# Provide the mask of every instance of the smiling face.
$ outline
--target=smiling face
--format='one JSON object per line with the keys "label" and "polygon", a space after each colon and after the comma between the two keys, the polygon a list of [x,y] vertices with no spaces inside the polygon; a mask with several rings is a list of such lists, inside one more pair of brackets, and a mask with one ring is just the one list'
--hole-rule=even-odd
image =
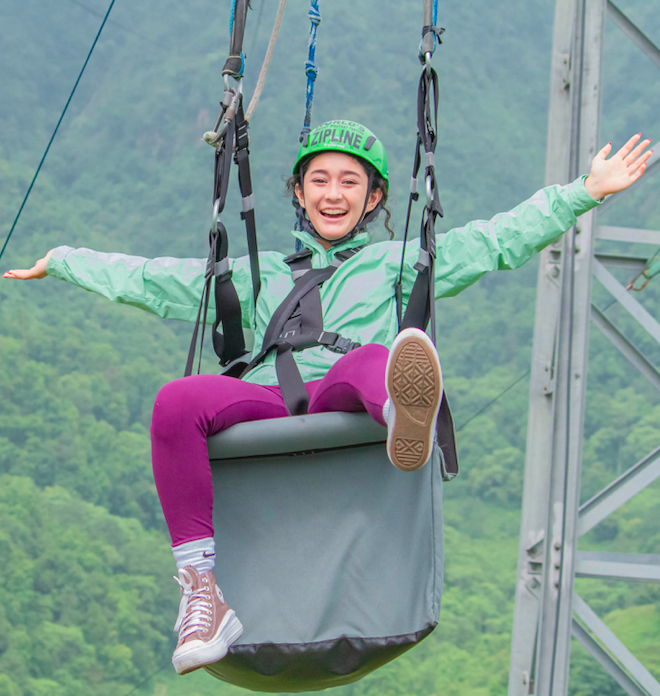
{"label": "smiling face", "polygon": [[[352,231],[360,220],[363,212],[369,183],[369,177],[359,160],[340,152],[328,151],[318,155],[310,162],[303,179],[304,191],[296,184],[295,192],[301,207],[305,209],[311,223],[318,234],[327,242],[322,245],[328,249],[333,241],[340,239]],[[375,189],[370,195],[365,214],[374,209],[382,197],[381,189]]]}

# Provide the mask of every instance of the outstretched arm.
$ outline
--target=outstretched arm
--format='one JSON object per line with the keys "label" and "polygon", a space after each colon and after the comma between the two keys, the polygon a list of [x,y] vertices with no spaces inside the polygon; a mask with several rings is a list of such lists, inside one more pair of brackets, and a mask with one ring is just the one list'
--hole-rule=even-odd
{"label": "outstretched arm", "polygon": [[26,280],[31,279],[40,279],[46,277],[47,274],[46,269],[48,261],[53,251],[52,248],[45,256],[37,261],[31,269],[25,269],[9,270],[3,274],[3,278],[9,278]]}
{"label": "outstretched arm", "polygon": [[619,192],[629,187],[642,176],[646,168],[648,159],[653,154],[653,150],[644,151],[651,142],[651,138],[639,142],[642,134],[640,133],[631,138],[620,150],[609,159],[606,158],[611,152],[612,144],[608,143],[596,156],[592,162],[591,171],[584,184],[586,189],[595,200],[600,200],[608,195]]}
{"label": "outstretched arm", "polygon": [[453,230],[438,240],[436,264],[436,297],[456,295],[489,271],[518,268],[575,224],[578,216],[594,207],[606,196],[626,189],[642,176],[653,150],[645,151],[651,140],[640,141],[642,135],[637,133],[617,153],[608,159],[611,149],[610,143],[594,157],[590,174],[585,180],[581,178],[565,186],[548,186],[508,213],[498,214],[488,221],[483,220],[471,222],[461,228]]}

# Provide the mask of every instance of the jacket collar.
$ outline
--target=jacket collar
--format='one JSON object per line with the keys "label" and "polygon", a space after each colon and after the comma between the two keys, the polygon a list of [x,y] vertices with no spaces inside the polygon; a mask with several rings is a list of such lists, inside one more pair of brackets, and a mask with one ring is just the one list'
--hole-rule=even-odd
{"label": "jacket collar", "polygon": [[337,252],[365,245],[371,240],[367,231],[359,233],[350,239],[326,250],[319,241],[315,239],[305,231],[293,230],[292,234],[302,243],[304,247],[310,249],[315,256],[321,254],[329,263]]}

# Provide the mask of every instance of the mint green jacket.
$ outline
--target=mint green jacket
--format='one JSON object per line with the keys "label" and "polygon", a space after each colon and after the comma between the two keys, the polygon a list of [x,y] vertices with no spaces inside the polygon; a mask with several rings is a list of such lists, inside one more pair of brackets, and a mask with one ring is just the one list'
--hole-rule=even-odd
{"label": "mint green jacket", "polygon": [[[598,204],[585,189],[583,178],[565,186],[553,186],[543,189],[508,213],[498,214],[489,221],[474,221],[438,237],[435,276],[436,298],[454,296],[478,280],[488,271],[518,268],[575,224],[577,217]],[[147,258],[61,246],[55,249],[48,263],[47,273],[118,302],[132,305],[163,317],[195,322],[202,289],[206,259]],[[325,330],[335,332],[360,344],[375,343],[390,346],[398,331],[394,285],[398,275],[402,248],[402,242],[382,242],[369,245],[342,265],[320,288]],[[233,281],[241,302],[244,326],[254,331],[255,355],[260,348],[265,330],[274,311],[294,286],[282,253],[270,251],[259,253],[262,285],[256,308],[253,303],[249,261],[247,257],[232,259]],[[294,354],[304,381],[319,380],[341,356],[322,347],[314,347]],[[327,267],[336,251],[365,244],[370,240],[366,232],[327,251],[306,232],[292,232],[312,253],[312,267]],[[418,258],[419,240],[407,243],[402,288],[405,308],[417,274],[413,267]],[[277,384],[273,354],[246,376],[247,381],[262,384]]]}

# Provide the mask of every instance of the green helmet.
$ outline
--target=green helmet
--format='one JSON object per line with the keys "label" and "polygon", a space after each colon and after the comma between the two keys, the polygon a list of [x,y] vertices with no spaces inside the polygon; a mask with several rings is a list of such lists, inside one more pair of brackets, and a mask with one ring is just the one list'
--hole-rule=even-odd
{"label": "green helmet", "polygon": [[354,157],[360,158],[371,163],[389,185],[387,155],[382,142],[368,129],[360,124],[350,121],[338,120],[324,123],[310,132],[307,138],[307,142],[301,145],[293,170],[294,175],[298,173],[299,165],[302,159],[309,155],[329,151],[335,151],[342,152]]}

